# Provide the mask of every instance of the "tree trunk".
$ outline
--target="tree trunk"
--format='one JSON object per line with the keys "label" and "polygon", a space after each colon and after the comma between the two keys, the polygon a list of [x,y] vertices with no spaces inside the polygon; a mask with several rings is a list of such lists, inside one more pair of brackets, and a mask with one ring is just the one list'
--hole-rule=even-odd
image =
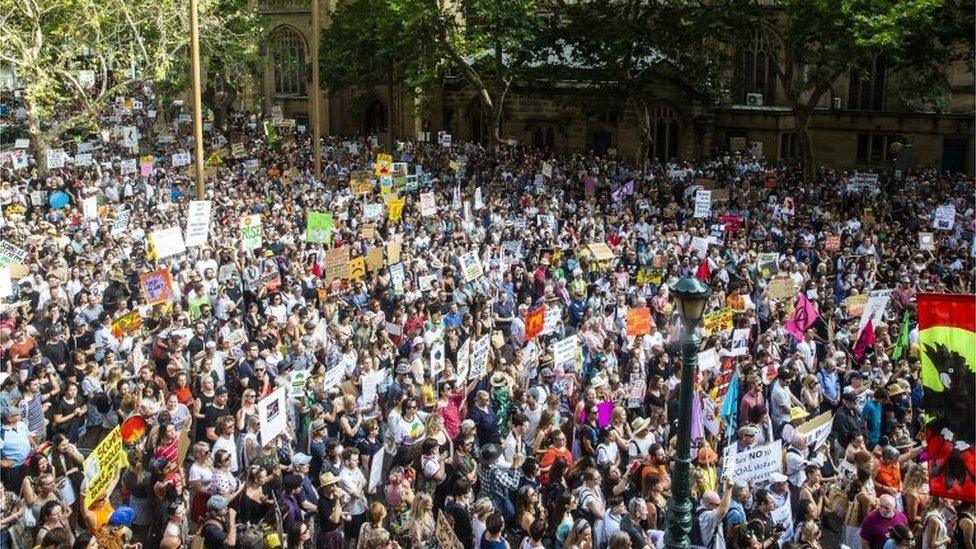
{"label": "tree trunk", "polygon": [[812,142],[809,129],[809,113],[802,109],[796,109],[796,131],[798,142],[803,182],[810,182],[813,180],[815,168],[815,161]]}
{"label": "tree trunk", "polygon": [[489,111],[491,119],[489,128],[490,136],[490,141],[489,145],[491,151],[497,151],[501,142],[500,129],[503,112],[501,104],[499,102]]}
{"label": "tree trunk", "polygon": [[651,149],[653,136],[651,126],[650,108],[645,100],[637,100],[638,106],[639,123],[641,131],[641,139],[637,158],[635,164],[646,170]]}
{"label": "tree trunk", "polygon": [[41,121],[32,109],[28,108],[28,133],[32,152],[34,156],[37,172],[44,175],[48,170],[47,165],[47,157],[49,146],[49,141],[41,129]]}

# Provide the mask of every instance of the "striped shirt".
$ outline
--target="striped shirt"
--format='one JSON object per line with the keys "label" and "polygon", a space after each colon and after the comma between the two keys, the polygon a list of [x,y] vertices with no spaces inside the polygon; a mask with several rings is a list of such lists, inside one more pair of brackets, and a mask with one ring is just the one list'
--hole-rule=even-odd
{"label": "striped shirt", "polygon": [[36,393],[31,397],[25,396],[20,405],[27,423],[29,431],[34,434],[38,441],[45,439],[46,427],[47,421],[44,415],[43,403],[43,399],[40,393]]}

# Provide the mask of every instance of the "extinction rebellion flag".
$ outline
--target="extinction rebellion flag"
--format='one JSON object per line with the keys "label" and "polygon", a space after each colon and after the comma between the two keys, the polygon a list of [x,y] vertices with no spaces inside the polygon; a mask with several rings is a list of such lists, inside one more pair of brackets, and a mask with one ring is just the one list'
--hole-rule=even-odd
{"label": "extinction rebellion flag", "polygon": [[927,447],[930,491],[931,495],[972,502],[976,500],[976,399],[976,295],[919,294],[917,298],[919,327],[918,343],[921,362],[921,380],[924,388],[923,407],[927,415]]}

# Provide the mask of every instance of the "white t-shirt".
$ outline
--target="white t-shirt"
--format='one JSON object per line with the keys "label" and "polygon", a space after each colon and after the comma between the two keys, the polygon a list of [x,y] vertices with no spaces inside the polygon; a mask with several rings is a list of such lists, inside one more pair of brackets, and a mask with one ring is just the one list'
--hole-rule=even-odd
{"label": "white t-shirt", "polygon": [[238,471],[238,455],[235,441],[234,441],[233,437],[227,438],[220,436],[214,443],[211,453],[211,458],[213,458],[218,450],[222,449],[227,451],[230,455],[231,464],[230,467],[230,472],[235,473]]}

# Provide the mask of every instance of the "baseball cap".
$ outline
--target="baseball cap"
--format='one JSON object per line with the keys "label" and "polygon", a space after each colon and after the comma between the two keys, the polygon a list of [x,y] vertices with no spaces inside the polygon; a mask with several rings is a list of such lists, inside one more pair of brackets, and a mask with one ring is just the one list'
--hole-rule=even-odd
{"label": "baseball cap", "polygon": [[219,494],[215,494],[210,497],[207,503],[207,509],[211,511],[217,511],[222,510],[228,508],[229,502],[227,498]]}
{"label": "baseball cap", "polygon": [[311,460],[311,456],[303,453],[297,453],[292,456],[292,461],[291,459],[293,465],[304,465],[309,464]]}

